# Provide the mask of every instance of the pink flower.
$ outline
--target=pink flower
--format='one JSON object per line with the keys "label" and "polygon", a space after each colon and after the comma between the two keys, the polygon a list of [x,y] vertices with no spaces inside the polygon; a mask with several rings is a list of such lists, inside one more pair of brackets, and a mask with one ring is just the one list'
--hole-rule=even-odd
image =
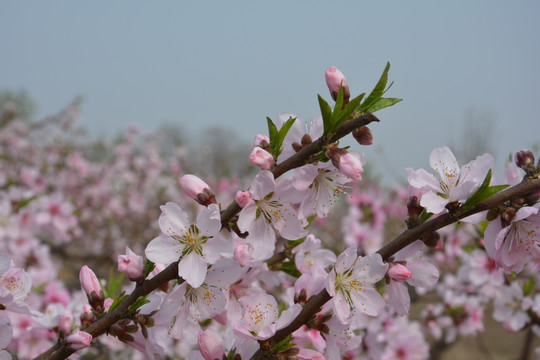
{"label": "pink flower", "polygon": [[332,97],[335,101],[339,92],[340,87],[343,87],[344,98],[350,98],[350,92],[349,87],[345,78],[342,72],[335,67],[333,66],[326,69],[325,76],[326,83],[328,87]]}
{"label": "pink flower", "polygon": [[272,154],[265,150],[259,147],[255,147],[252,151],[249,157],[251,163],[260,167],[264,170],[270,170],[274,165],[274,158]]}
{"label": "pink flower", "polygon": [[126,247],[126,255],[118,255],[118,270],[126,275],[131,280],[136,280],[140,278],[143,274],[144,268],[144,262],[142,256],[138,255],[131,251],[130,247]]}
{"label": "pink flower", "polygon": [[430,156],[430,166],[439,173],[439,180],[434,176],[423,169],[415,171],[407,168],[409,185],[418,189],[426,187],[427,191],[422,197],[420,203],[429,212],[437,214],[444,210],[447,204],[456,201],[461,201],[465,200],[477,190],[484,180],[487,174],[489,169],[493,167],[493,157],[487,153],[466,164],[460,169],[456,159],[451,150],[447,147],[441,147],[433,150]]}
{"label": "pink flower", "polygon": [[326,288],[329,294],[333,297],[332,304],[335,314],[342,324],[346,324],[353,313],[359,312],[372,316],[378,315],[379,311],[384,308],[385,303],[381,296],[375,288],[375,283],[383,278],[388,268],[388,264],[384,264],[380,255],[376,253],[363,257],[357,257],[356,246],[351,246],[339,255],[335,268],[329,274],[326,284]]}
{"label": "pink flower", "polygon": [[490,222],[485,232],[485,247],[487,252],[496,262],[498,266],[503,268],[506,273],[521,272],[527,263],[540,260],[540,208],[537,206],[532,207],[528,206],[524,206],[517,211],[511,222],[508,226],[503,227],[500,217]]}
{"label": "pink flower", "polygon": [[199,349],[201,353],[205,360],[222,360],[224,353],[224,348],[223,339],[220,334],[215,331],[211,329],[206,329],[208,330],[198,332],[198,343]]}
{"label": "pink flower", "polygon": [[239,191],[236,193],[235,200],[241,208],[244,208],[252,199],[252,194],[248,191]]}
{"label": "pink flower", "polygon": [[94,291],[97,295],[102,290],[101,285],[97,277],[93,271],[85,264],[81,269],[79,276],[80,281],[83,289],[88,296]]}
{"label": "pink flower", "polygon": [[83,331],[77,330],[74,334],[70,335],[67,337],[67,341],[73,350],[78,350],[86,348],[90,346],[92,338],[92,335]]}
{"label": "pink flower", "polygon": [[196,288],[203,284],[209,264],[213,264],[222,256],[232,257],[233,253],[232,244],[219,234],[221,227],[221,221],[219,208],[218,204],[211,204],[199,213],[194,224],[187,213],[177,204],[169,202],[161,207],[162,213],[159,219],[159,224],[162,234],[151,241],[145,249],[147,258],[155,263],[168,264],[178,261],[178,275],[185,279],[188,284]]}

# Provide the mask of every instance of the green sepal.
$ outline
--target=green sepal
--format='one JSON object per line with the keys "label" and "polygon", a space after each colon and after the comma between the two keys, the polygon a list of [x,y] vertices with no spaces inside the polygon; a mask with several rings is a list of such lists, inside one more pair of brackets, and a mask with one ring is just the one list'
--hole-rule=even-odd
{"label": "green sepal", "polygon": [[492,175],[491,168],[487,174],[482,184],[466,201],[461,208],[461,211],[464,212],[471,210],[476,205],[508,187],[510,185],[503,185],[489,186],[491,179]]}
{"label": "green sepal", "polygon": [[289,240],[287,243],[287,244],[290,249],[294,249],[297,246],[301,244],[305,241],[306,238],[305,237],[300,239],[294,240]]}
{"label": "green sepal", "polygon": [[144,295],[146,296],[139,297],[129,308],[131,311],[135,311],[142,306],[150,302],[151,301],[147,299],[148,295]]}
{"label": "green sepal", "polygon": [[126,292],[124,291],[121,292],[121,293],[114,297],[113,303],[111,305],[109,309],[109,313],[112,311],[121,303],[126,299],[127,299],[128,295],[124,293]]}
{"label": "green sepal", "polygon": [[296,278],[299,278],[301,275],[294,262],[290,261],[286,262],[283,262],[278,269]]}
{"label": "green sepal", "polygon": [[332,109],[328,103],[318,94],[318,100],[323,120],[324,135],[325,135],[329,134],[332,130],[333,126]]}
{"label": "green sepal", "polygon": [[115,298],[118,293],[120,292],[122,285],[122,284],[124,277],[124,273],[120,273],[116,276],[112,269],[109,272],[109,276],[107,281],[107,285],[103,290],[104,294],[106,298]]}
{"label": "green sepal", "polygon": [[156,265],[155,264],[155,263],[147,259],[146,260],[144,266],[144,270],[145,278],[153,271]]}
{"label": "green sepal", "polygon": [[359,109],[364,112],[377,102],[387,90],[386,86],[388,79],[388,72],[390,68],[390,63],[388,62],[379,80],[376,85],[372,91],[361,105]]}
{"label": "green sepal", "polygon": [[293,344],[290,342],[292,338],[292,334],[291,334],[278,343],[272,348],[272,352],[276,354],[287,350],[294,346],[296,344]]}
{"label": "green sepal", "polygon": [[399,98],[384,98],[382,97],[378,100],[366,110],[366,112],[371,113],[373,113],[384,108],[392,106],[397,103],[403,100]]}
{"label": "green sepal", "polygon": [[288,132],[294,123],[296,119],[291,117],[285,122],[279,130],[278,130],[276,126],[271,119],[267,117],[268,128],[269,132],[269,136],[270,142],[269,147],[269,151],[274,157],[276,159],[282,151],[282,145],[285,138]]}

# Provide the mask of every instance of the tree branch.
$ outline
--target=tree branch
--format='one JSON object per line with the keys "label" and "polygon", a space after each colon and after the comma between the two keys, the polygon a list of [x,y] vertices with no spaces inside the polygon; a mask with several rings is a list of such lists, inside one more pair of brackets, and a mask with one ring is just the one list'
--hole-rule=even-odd
{"label": "tree branch", "polygon": [[[423,235],[435,231],[469,216],[495,207],[504,202],[514,198],[523,196],[540,190],[540,179],[525,180],[521,183],[513,187],[504,190],[494,195],[478,204],[472,209],[466,212],[456,214],[446,213],[411,229],[405,231],[377,252],[386,260],[400,250],[409,245],[418,239]],[[313,316],[318,312],[321,306],[332,298],[324,288],[322,291],[307,302],[298,316],[286,327],[276,332],[274,336],[261,342],[261,348],[253,355],[252,360],[265,358],[265,349],[270,349],[295,331],[308,321]]]}
{"label": "tree branch", "polygon": [[[99,318],[87,328],[83,330],[90,334],[95,338],[105,333],[115,323],[120,320],[125,318],[125,311],[140,297],[148,294],[165,283],[178,277],[178,262],[168,265],[168,267],[153,278],[140,283],[130,295],[112,311]],[[324,136],[318,139],[300,151],[276,166],[272,172],[275,179],[288,171],[306,164],[312,156],[323,150],[325,146],[336,141],[345,136],[357,128],[378,120],[372,113],[365,113],[342,124],[329,140]],[[44,353],[34,359],[64,359],[76,351],[68,347],[64,346],[59,342]],[[228,228],[228,225],[231,220],[242,208],[234,201],[221,213],[221,221],[222,227]]]}

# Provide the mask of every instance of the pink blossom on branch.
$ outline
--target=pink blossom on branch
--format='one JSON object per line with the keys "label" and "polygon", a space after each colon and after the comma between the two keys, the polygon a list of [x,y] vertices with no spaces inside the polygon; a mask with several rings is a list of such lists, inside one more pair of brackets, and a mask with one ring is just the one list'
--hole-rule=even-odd
{"label": "pink blossom on branch", "polygon": [[388,264],[384,264],[380,255],[376,253],[363,257],[358,257],[356,251],[356,246],[352,246],[348,248],[338,257],[335,268],[331,271],[327,279],[326,289],[332,297],[332,306],[335,314],[341,323],[346,324],[354,313],[362,313],[372,316],[376,316],[385,304],[384,300],[375,288],[375,283],[383,278],[388,268]]}
{"label": "pink blossom on branch", "polygon": [[339,92],[340,87],[343,87],[344,99],[347,99],[347,103],[350,96],[350,91],[347,82],[343,73],[335,67],[333,66],[326,69],[325,75],[326,83],[333,99],[336,100]]}
{"label": "pink blossom on branch", "polygon": [[72,349],[76,350],[80,350],[89,347],[91,343],[92,337],[92,335],[83,331],[77,330],[74,334],[70,335],[66,339]]}
{"label": "pink blossom on branch", "polygon": [[144,270],[144,261],[142,256],[136,254],[128,247],[126,247],[126,255],[118,255],[118,271],[124,274],[131,280],[136,280],[140,279],[143,274]]}

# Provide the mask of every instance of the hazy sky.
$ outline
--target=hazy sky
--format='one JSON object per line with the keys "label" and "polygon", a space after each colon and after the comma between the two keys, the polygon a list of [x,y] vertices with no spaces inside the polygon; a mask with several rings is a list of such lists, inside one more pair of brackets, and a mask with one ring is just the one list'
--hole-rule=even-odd
{"label": "hazy sky", "polygon": [[231,129],[249,144],[257,132],[266,132],[266,116],[273,118],[282,111],[295,112],[301,119],[311,119],[318,114],[317,93],[331,101],[324,80],[324,70],[333,64],[345,73],[353,95],[372,89],[387,61],[391,61],[390,79],[396,82],[387,96],[404,98],[400,104],[376,113],[382,122],[372,126],[376,145],[365,149],[367,161],[392,169],[391,176],[405,175],[405,167],[425,167],[430,152],[435,147],[460,143],[467,128],[491,125],[493,129],[485,133],[491,137],[497,160],[501,165],[508,153],[540,142],[540,124],[537,107],[540,101],[540,1],[382,1],[378,2],[342,1],[333,2],[311,1],[113,1],[56,1],[24,2],[3,0],[0,7],[0,89],[26,90],[38,105],[37,118],[57,112],[77,95],[84,95],[81,124],[96,135],[112,135],[134,122],[146,130],[156,129],[163,122],[179,124],[191,134],[201,134],[205,129],[218,125]]}

